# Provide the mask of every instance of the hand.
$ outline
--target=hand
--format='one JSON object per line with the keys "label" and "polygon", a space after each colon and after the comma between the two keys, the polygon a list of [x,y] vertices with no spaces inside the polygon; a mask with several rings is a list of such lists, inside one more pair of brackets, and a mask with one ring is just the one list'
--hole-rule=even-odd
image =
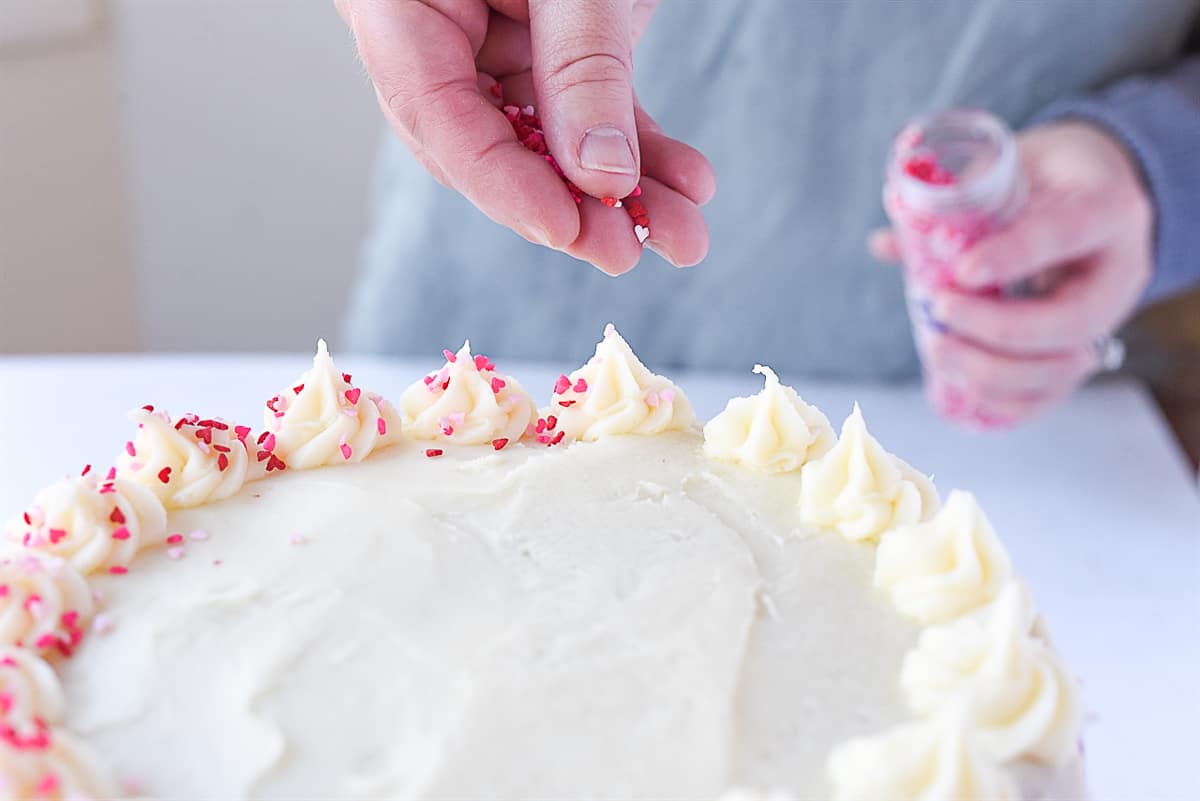
{"label": "hand", "polygon": [[[956,289],[935,294],[931,313],[949,332],[920,335],[917,340],[934,397],[947,388],[988,419],[1010,423],[1026,419],[1061,401],[1100,367],[1096,340],[1113,333],[1133,311],[1152,274],[1153,205],[1132,158],[1117,141],[1100,128],[1083,122],[1065,122],[1032,129],[1019,135],[1020,157],[1030,196],[1012,225],[978,243],[962,255],[955,268]],[[1006,285],[1061,269],[1048,294],[1027,298],[1006,298],[982,292],[991,286]],[[881,260],[899,261],[898,243],[890,230],[873,233],[869,248]]]}
{"label": "hand", "polygon": [[[708,234],[699,206],[708,201],[716,188],[712,169],[701,153],[665,135],[635,99],[632,83],[632,47],[651,17],[657,0],[337,0],[338,10],[351,29],[383,111],[398,135],[437,180],[465,195],[488,216],[533,242],[559,249],[615,275],[633,268],[642,252],[625,210],[605,207],[595,197],[626,197],[641,180],[642,199],[652,219],[649,245],[677,266],[695,264],[708,252]],[[548,146],[568,178],[588,195],[578,207],[550,165],[521,145],[488,89],[499,79],[508,103],[535,105],[543,123]]]}

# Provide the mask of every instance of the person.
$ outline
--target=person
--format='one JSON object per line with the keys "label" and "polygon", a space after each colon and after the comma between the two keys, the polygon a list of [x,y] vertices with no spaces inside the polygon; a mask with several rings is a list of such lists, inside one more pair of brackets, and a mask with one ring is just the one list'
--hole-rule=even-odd
{"label": "person", "polygon": [[[1200,64],[1196,0],[1112,0],[1106,3],[892,2],[857,0],[829,3],[654,0],[337,0],[395,137],[384,144],[375,184],[371,226],[346,325],[351,346],[375,352],[435,353],[468,337],[491,354],[563,361],[582,354],[611,319],[655,366],[742,370],[761,360],[785,374],[885,380],[908,379],[919,372],[898,271],[879,268],[862,243],[884,221],[880,198],[883,160],[893,133],[923,109],[964,105],[987,108],[1022,130],[1018,149],[1031,194],[1016,221],[966,252],[957,265],[957,289],[938,294],[933,313],[953,331],[932,339],[923,353],[931,379],[956,387],[978,407],[1005,419],[1022,420],[1061,400],[1100,368],[1095,342],[1117,330],[1138,306],[1177,291],[1200,276]],[[488,89],[497,79],[512,102],[535,104],[550,148],[568,178],[588,195],[578,207],[546,161],[522,147]],[[1069,276],[1042,298],[1000,299],[970,290],[1062,267]],[[652,223],[646,259],[625,215],[594,198],[627,196],[639,182]],[[894,236],[882,229],[870,237],[870,253],[886,262],[898,259]],[[600,269],[580,269],[563,253]]]}

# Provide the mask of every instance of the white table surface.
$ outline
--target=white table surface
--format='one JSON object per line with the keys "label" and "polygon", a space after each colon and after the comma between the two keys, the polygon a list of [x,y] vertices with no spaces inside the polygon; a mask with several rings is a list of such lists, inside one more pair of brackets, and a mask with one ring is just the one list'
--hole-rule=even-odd
{"label": "white table surface", "polygon": [[[1092,716],[1087,735],[1090,778],[1096,800],[1200,799],[1200,502],[1195,479],[1145,391],[1134,382],[1116,381],[1089,388],[1061,409],[1014,432],[998,435],[971,434],[940,423],[925,407],[918,389],[797,382],[801,394],[823,408],[836,426],[857,398],[872,431],[892,450],[935,477],[942,492],[958,486],[974,491],[1032,586],[1068,664],[1082,677]],[[0,365],[0,518],[23,509],[38,488],[88,462],[106,468],[131,432],[123,413],[146,402],[179,413],[190,411],[260,425],[261,402],[294,380],[307,367],[307,356],[6,357]],[[361,385],[392,398],[434,364],[347,357],[337,361]],[[704,418],[719,410],[729,396],[757,391],[758,378],[675,374]],[[547,395],[558,370],[543,366],[503,364],[537,397]]]}

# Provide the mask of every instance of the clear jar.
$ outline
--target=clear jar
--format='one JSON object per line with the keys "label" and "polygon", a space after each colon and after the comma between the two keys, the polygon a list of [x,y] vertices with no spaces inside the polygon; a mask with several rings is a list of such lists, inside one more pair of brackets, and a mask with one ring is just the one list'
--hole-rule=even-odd
{"label": "clear jar", "polygon": [[[924,116],[907,125],[896,137],[889,157],[884,188],[884,205],[896,233],[904,267],[907,303],[918,350],[924,360],[924,343],[930,332],[945,334],[948,328],[931,314],[933,291],[955,288],[954,267],[961,255],[975,243],[1008,225],[1019,214],[1026,197],[1026,185],[1021,174],[1015,136],[1004,122],[986,111],[974,109],[951,109]],[[981,428],[1003,425],[1005,421],[993,419],[967,401],[965,395],[954,387],[932,385],[926,381],[931,403],[946,416]],[[1009,296],[1033,294],[1041,288],[1036,281],[1014,285],[983,288],[982,293]]]}

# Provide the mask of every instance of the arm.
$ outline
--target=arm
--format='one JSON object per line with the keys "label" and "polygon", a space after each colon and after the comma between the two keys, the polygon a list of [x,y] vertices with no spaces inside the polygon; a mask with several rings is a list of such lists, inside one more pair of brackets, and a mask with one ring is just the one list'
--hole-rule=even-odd
{"label": "arm", "polygon": [[1186,60],[1167,73],[1158,77],[1140,76],[1122,81],[1098,95],[1055,102],[1037,117],[1042,122],[1071,118],[1081,119],[1100,126],[1119,139],[1137,161],[1155,208],[1155,266],[1151,281],[1142,298],[1147,303],[1182,290],[1200,280],[1200,55]]}

